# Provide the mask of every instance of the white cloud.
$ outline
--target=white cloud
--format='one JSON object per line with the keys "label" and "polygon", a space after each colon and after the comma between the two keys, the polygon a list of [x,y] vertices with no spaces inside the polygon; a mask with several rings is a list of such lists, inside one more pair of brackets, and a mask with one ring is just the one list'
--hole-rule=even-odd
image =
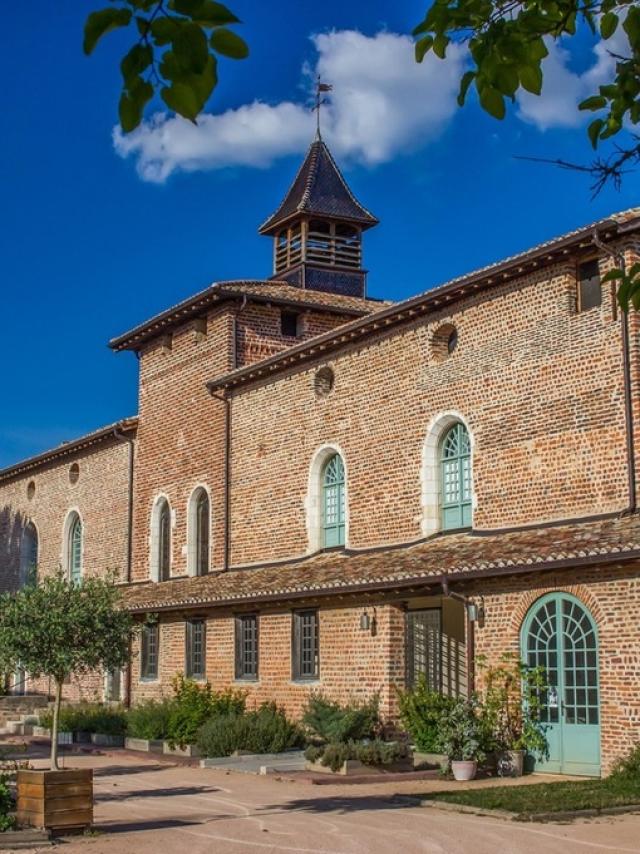
{"label": "white cloud", "polygon": [[598,93],[598,87],[613,78],[616,61],[609,52],[625,54],[628,50],[628,41],[620,25],[613,37],[606,41],[598,41],[593,49],[593,62],[583,73],[576,73],[570,69],[571,53],[560,44],[551,40],[546,41],[549,54],[543,62],[543,89],[540,97],[523,91],[517,97],[519,107],[518,114],[520,118],[542,130],[553,128],[571,128],[580,126],[593,118],[593,113],[578,110],[578,104],[588,97]]}
{"label": "white cloud", "polygon": [[[370,38],[357,31],[334,31],[312,37],[318,57],[314,67],[305,69],[311,80],[318,74],[335,87],[322,116],[323,136],[338,156],[358,163],[375,164],[389,160],[399,152],[414,149],[440,134],[456,110],[455,99],[464,62],[464,52],[453,45],[445,62],[429,55],[422,64],[415,63],[411,38],[383,31]],[[192,171],[237,166],[266,167],[279,157],[304,151],[312,138],[315,120],[307,104],[286,101],[273,105],[255,101],[220,114],[206,114],[199,117],[197,126],[178,117],[158,114],[127,136],[114,129],[114,147],[121,157],[135,156],[138,173],[144,180],[161,183],[176,171]]]}

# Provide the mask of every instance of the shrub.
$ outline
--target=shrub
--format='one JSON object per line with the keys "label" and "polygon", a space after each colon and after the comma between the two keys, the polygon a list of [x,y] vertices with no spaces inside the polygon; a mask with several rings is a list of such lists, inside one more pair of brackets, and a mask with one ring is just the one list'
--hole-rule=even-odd
{"label": "shrub", "polygon": [[[61,706],[59,720],[59,730],[65,732],[78,732],[101,733],[109,735],[123,735],[126,731],[126,713],[120,706],[109,706],[96,703],[81,703],[73,705]],[[39,714],[40,726],[52,727],[52,710]]]}
{"label": "shrub", "polygon": [[127,733],[130,737],[151,740],[164,739],[168,734],[169,717],[171,710],[171,703],[166,700],[161,701],[149,700],[140,703],[130,709],[127,715]]}
{"label": "shrub", "polygon": [[8,776],[5,774],[0,774],[0,832],[4,832],[15,828],[15,816],[13,815],[14,807],[13,795],[8,783]]}
{"label": "shrub", "polygon": [[417,749],[426,752],[437,752],[439,748],[439,734],[440,726],[443,716],[450,711],[456,699],[441,694],[428,688],[425,676],[420,676],[415,686],[410,690],[398,692],[400,716],[402,722]]}
{"label": "shrub", "polygon": [[245,692],[229,689],[217,693],[212,690],[209,683],[200,684],[179,674],[175,679],[173,684],[175,696],[170,705],[167,726],[167,739],[172,747],[178,746],[182,748],[196,743],[199,730],[210,717],[216,715],[243,714],[246,700]]}
{"label": "shrub", "polygon": [[443,715],[440,724],[440,729],[437,742],[439,751],[443,752],[451,761],[470,760],[483,760],[485,753],[486,728],[480,714],[480,710],[476,699],[467,700],[458,697]]}
{"label": "shrub", "polygon": [[386,742],[380,739],[374,739],[360,742],[352,741],[322,745],[310,745],[305,752],[305,758],[312,762],[318,762],[334,771],[338,771],[346,760],[357,760],[366,765],[389,765],[407,757],[407,746],[401,742]]}
{"label": "shrub", "polygon": [[379,699],[377,695],[367,702],[360,703],[354,702],[344,705],[332,701],[318,693],[310,696],[301,721],[314,738],[326,743],[341,743],[373,738],[380,730],[379,713]]}
{"label": "shrub", "polygon": [[619,760],[614,767],[610,777],[617,778],[629,778],[637,781],[640,780],[640,744],[637,744],[625,758]]}
{"label": "shrub", "polygon": [[283,710],[274,703],[263,703],[258,710],[244,714],[235,712],[215,715],[205,722],[198,734],[198,745],[203,755],[209,757],[227,756],[237,750],[243,750],[255,753],[277,753],[304,743],[303,733],[297,724],[288,720]]}

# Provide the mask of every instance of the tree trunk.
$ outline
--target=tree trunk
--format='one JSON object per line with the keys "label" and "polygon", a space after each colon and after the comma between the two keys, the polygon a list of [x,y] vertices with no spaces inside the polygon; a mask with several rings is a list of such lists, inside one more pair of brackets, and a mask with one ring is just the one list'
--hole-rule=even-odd
{"label": "tree trunk", "polygon": [[59,770],[58,761],[58,739],[59,719],[61,702],[63,685],[63,678],[55,678],[56,691],[54,705],[53,717],[51,731],[51,753],[50,762],[51,770]]}

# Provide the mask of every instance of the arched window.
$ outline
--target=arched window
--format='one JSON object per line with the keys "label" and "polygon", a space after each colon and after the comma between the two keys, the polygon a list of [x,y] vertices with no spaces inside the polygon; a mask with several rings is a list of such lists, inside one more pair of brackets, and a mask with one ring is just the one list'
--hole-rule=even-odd
{"label": "arched window", "polygon": [[443,530],[471,527],[471,451],[468,431],[462,423],[456,422],[443,436],[440,447],[440,489],[441,521]]}
{"label": "arched window", "polygon": [[210,566],[210,500],[207,490],[203,487],[198,487],[193,493],[189,502],[188,515],[188,572],[190,576],[207,574]]}
{"label": "arched window", "polygon": [[83,525],[78,513],[74,511],[69,515],[67,526],[67,546],[66,553],[67,555],[66,568],[69,580],[75,584],[80,584],[82,576]]}
{"label": "arched window", "polygon": [[162,581],[170,579],[171,565],[171,513],[168,501],[164,498],[159,501],[157,521],[157,558],[158,580]]}
{"label": "arched window", "polygon": [[20,586],[24,586],[35,583],[37,575],[38,551],[38,536],[37,531],[32,522],[29,522],[23,531],[20,552]]}
{"label": "arched window", "polygon": [[323,544],[325,548],[344,546],[345,542],[345,474],[343,460],[339,454],[334,454],[326,462],[322,472],[322,510]]}

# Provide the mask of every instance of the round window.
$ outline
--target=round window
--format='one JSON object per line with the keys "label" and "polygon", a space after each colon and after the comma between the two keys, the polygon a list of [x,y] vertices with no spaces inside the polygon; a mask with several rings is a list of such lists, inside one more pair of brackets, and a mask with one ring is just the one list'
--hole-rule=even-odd
{"label": "round window", "polygon": [[69,479],[71,484],[75,484],[78,482],[80,475],[80,471],[78,463],[74,463],[70,466],[69,473]]}
{"label": "round window", "polygon": [[35,481],[31,480],[27,486],[27,498],[30,500],[34,498],[36,491],[36,486]]}

